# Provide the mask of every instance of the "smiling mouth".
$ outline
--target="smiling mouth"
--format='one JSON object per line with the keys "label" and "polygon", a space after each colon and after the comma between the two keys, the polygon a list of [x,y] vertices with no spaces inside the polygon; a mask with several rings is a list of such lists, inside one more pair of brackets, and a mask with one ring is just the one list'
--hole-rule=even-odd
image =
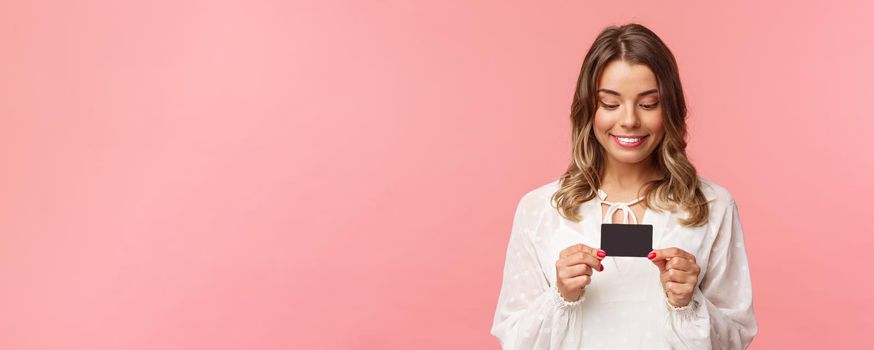
{"label": "smiling mouth", "polygon": [[647,138],[650,135],[634,136],[619,136],[611,134],[610,135],[619,145],[629,147],[633,147],[641,144],[643,140]]}

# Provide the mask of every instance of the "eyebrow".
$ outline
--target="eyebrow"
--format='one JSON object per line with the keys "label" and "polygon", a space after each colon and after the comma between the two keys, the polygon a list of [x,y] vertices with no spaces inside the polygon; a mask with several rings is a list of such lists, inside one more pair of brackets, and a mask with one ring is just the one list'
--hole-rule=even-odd
{"label": "eyebrow", "polygon": [[[601,88],[597,90],[600,92],[603,92],[614,95],[619,96],[621,96],[621,94],[615,91],[607,89]],[[642,97],[642,96],[658,92],[658,89],[651,89],[645,91],[638,94],[638,97]]]}

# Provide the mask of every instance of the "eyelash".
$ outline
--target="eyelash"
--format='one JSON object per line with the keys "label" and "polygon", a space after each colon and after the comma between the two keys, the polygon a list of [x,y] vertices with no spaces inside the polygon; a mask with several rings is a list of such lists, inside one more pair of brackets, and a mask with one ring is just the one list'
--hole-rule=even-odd
{"label": "eyelash", "polygon": [[[605,108],[605,109],[612,110],[618,107],[618,105],[609,105],[602,102],[600,102],[601,106]],[[655,103],[647,105],[639,105],[645,109],[650,110],[655,108],[658,104],[658,102]]]}

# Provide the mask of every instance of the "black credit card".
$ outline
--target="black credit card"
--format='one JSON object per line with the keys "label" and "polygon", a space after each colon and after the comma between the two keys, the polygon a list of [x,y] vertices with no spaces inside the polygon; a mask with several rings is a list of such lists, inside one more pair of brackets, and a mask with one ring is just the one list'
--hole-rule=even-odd
{"label": "black credit card", "polygon": [[653,250],[652,246],[653,234],[653,226],[648,224],[601,224],[601,244],[600,249],[604,250],[608,256],[645,257]]}

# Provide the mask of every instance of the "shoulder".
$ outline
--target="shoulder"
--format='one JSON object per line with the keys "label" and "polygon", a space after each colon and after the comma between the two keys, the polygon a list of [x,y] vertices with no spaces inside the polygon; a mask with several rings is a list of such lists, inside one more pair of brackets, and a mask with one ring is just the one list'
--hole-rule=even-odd
{"label": "shoulder", "polygon": [[545,183],[539,184],[525,192],[521,197],[518,202],[516,210],[516,218],[530,223],[533,221],[539,221],[543,214],[551,212],[550,209],[554,209],[552,202],[552,196],[559,188],[559,180],[558,179]]}
{"label": "shoulder", "polygon": [[[519,201],[519,207],[534,209],[534,208],[547,207],[551,206],[551,199],[554,193],[558,191],[560,184],[558,179],[539,184],[533,188],[524,193]],[[708,178],[698,175],[699,182],[698,186],[704,195],[707,202],[715,206],[734,204],[734,198],[731,192],[726,188]]]}
{"label": "shoulder", "polygon": [[736,204],[735,199],[730,191],[726,188],[706,178],[699,176],[699,189],[701,189],[709,206],[709,221],[713,223],[719,223],[730,213],[736,208]]}
{"label": "shoulder", "polygon": [[519,201],[518,206],[520,209],[533,210],[541,210],[551,206],[551,199],[554,193],[558,191],[559,187],[559,180],[557,179],[546,183],[542,183],[537,185],[523,194]]}
{"label": "shoulder", "polygon": [[728,189],[703,176],[698,176],[699,182],[699,187],[708,203],[712,202],[711,205],[728,205],[734,203],[734,197]]}

